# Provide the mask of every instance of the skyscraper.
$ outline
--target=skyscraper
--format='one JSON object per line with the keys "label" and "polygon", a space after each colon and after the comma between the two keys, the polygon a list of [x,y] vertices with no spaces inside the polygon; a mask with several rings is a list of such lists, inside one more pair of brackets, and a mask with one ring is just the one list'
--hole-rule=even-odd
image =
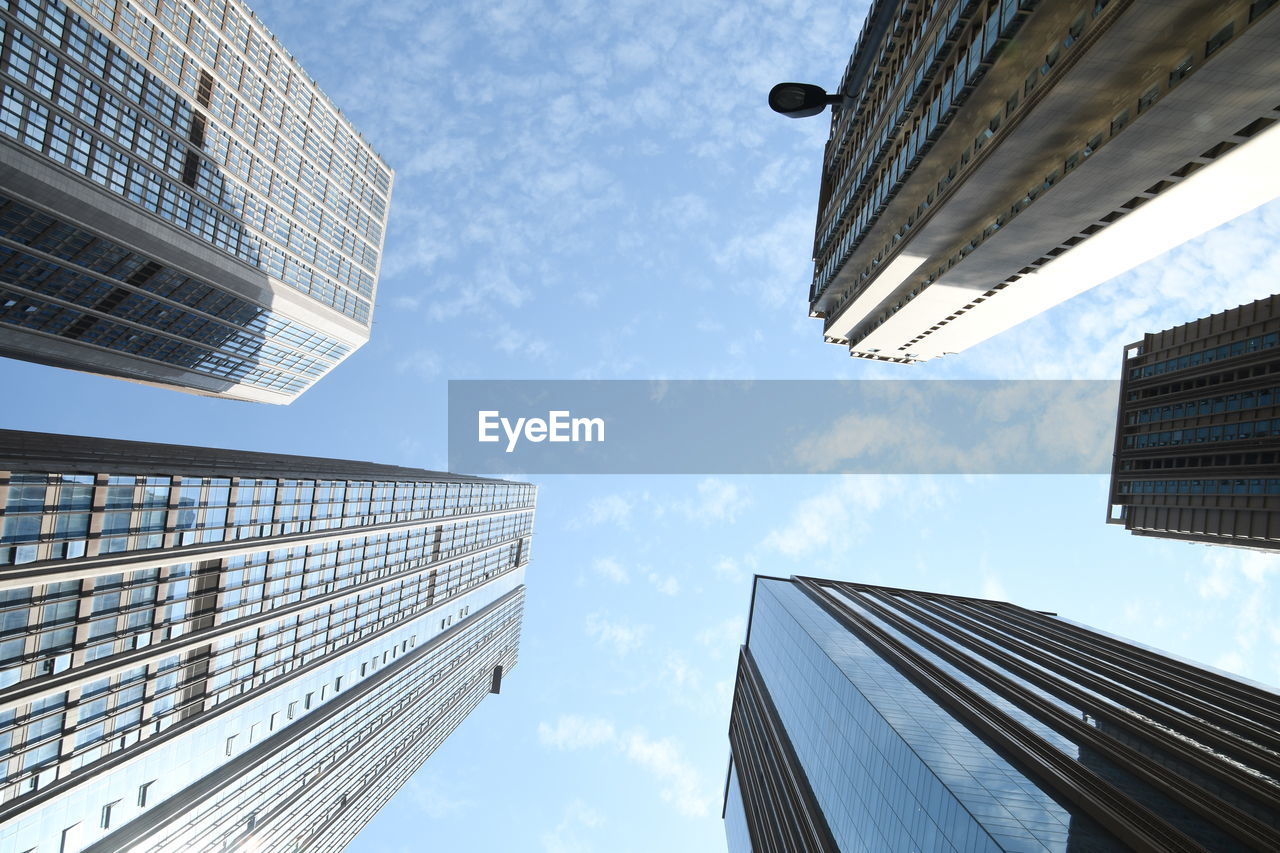
{"label": "skyscraper", "polygon": [[1270,0],[1055,0],[944,0],[921,3],[879,0],[873,4],[839,89],[846,102],[834,112],[824,158],[814,249],[811,316],[823,319],[825,341],[845,346],[857,357],[907,363],[959,352],[1279,195],[1280,128],[1274,80],[1280,77],[1280,20]]}
{"label": "skyscraper", "polygon": [[241,0],[13,0],[0,16],[0,354],[204,394],[259,402],[288,403],[368,340],[393,173]]}
{"label": "skyscraper", "polygon": [[1112,476],[1109,523],[1122,524],[1134,534],[1264,549],[1280,549],[1280,296],[1273,296],[1157,333],[1151,333],[1125,349]]}
{"label": "skyscraper", "polygon": [[0,849],[16,851],[340,850],[516,663],[535,491],[530,485],[358,462],[5,431],[0,431],[0,745]]}
{"label": "skyscraper", "polygon": [[817,579],[756,577],[746,644],[741,649],[730,727],[731,759],[724,811],[730,853],[772,851],[1223,851],[1280,849],[1280,695],[1050,615],[1000,602]]}

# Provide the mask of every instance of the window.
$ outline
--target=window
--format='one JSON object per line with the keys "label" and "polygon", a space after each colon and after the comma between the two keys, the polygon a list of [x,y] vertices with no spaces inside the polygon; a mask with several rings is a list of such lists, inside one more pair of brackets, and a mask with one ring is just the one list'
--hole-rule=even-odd
{"label": "window", "polygon": [[59,849],[59,853],[77,853],[80,849],[81,824],[78,822],[62,831]]}
{"label": "window", "polygon": [[100,826],[104,829],[109,829],[111,825],[112,811],[114,806],[118,805],[121,800],[117,800],[102,806]]}
{"label": "window", "polygon": [[1188,56],[1171,71],[1169,77],[1169,87],[1173,87],[1191,73],[1193,66],[1193,58]]}
{"label": "window", "polygon": [[1085,16],[1082,12],[1075,20],[1070,27],[1067,38],[1063,42],[1064,47],[1070,47],[1079,39],[1085,26]]}
{"label": "window", "polygon": [[226,738],[225,755],[229,756],[233,754],[234,742],[237,736],[238,735],[233,735]]}
{"label": "window", "polygon": [[1230,22],[1210,38],[1206,44],[1205,53],[1206,58],[1210,56],[1223,46],[1233,37],[1234,31],[1234,23]]}
{"label": "window", "polygon": [[1152,87],[1140,97],[1138,104],[1138,112],[1141,113],[1150,107],[1158,98],[1160,94],[1160,87],[1157,85]]}
{"label": "window", "polygon": [[1056,46],[1046,55],[1044,64],[1040,67],[1040,73],[1046,76],[1060,58],[1061,52],[1061,47]]}

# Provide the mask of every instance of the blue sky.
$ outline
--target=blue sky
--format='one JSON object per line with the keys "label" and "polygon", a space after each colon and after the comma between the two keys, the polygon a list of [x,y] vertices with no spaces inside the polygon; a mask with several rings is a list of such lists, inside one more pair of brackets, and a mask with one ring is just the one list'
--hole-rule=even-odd
{"label": "blue sky", "polygon": [[[445,381],[450,378],[1116,378],[1123,345],[1153,331],[1270,294],[1280,273],[1280,205],[1273,203],[966,353],[915,367],[860,362],[821,342],[819,322],[807,318],[809,255],[826,118],[792,122],[768,112],[764,94],[781,79],[837,83],[865,14],[859,4],[762,2],[399,2],[256,0],[255,10],[398,172],[372,341],[292,406],[282,408],[207,399],[13,361],[0,361],[4,427],[332,456],[435,468],[445,467]],[[353,844],[352,851],[704,851],[724,848],[719,809],[727,755],[727,721],[737,647],[743,637],[752,573],[802,573],[1001,598],[1049,611],[1271,684],[1280,683],[1280,574],[1275,556],[1134,538],[1105,523],[1106,483],[1101,477],[634,477],[542,477],[521,664]]]}

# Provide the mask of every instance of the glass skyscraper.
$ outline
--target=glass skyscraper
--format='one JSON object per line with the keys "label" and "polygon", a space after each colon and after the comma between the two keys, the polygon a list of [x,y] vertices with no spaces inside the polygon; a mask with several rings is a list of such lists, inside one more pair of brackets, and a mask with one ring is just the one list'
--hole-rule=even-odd
{"label": "glass skyscraper", "polygon": [[240,0],[11,0],[0,7],[0,355],[238,399],[286,404],[368,340],[393,173],[290,55]]}
{"label": "glass skyscraper", "polygon": [[1280,128],[1275,89],[1262,82],[1280,77],[1280,19],[1273,0],[945,0],[874,0],[840,85],[845,104],[835,109],[823,161],[813,253],[810,317],[822,318],[824,339],[861,358],[910,364],[960,352],[1280,195]]}
{"label": "glass skyscraper", "polygon": [[206,850],[340,850],[516,663],[535,496],[532,485],[366,463],[0,430],[0,849],[17,853]]}
{"label": "glass skyscraper", "polygon": [[741,649],[730,727],[731,758],[724,813],[730,853],[825,851],[1231,851],[1280,849],[1280,695],[1049,614],[993,601],[817,579],[756,577],[746,644]]}
{"label": "glass skyscraper", "polygon": [[1111,487],[1111,523],[1122,524],[1134,534],[1280,551],[1280,296],[1273,296],[1152,334],[1125,348]]}

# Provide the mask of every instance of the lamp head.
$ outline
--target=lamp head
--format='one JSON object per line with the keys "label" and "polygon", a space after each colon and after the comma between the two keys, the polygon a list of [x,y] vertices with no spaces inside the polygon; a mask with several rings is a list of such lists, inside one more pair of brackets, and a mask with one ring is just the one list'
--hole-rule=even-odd
{"label": "lamp head", "polygon": [[803,118],[819,114],[829,105],[839,104],[843,102],[843,95],[829,95],[819,86],[812,84],[787,82],[775,85],[771,90],[768,97],[770,107],[777,112],[792,118]]}

